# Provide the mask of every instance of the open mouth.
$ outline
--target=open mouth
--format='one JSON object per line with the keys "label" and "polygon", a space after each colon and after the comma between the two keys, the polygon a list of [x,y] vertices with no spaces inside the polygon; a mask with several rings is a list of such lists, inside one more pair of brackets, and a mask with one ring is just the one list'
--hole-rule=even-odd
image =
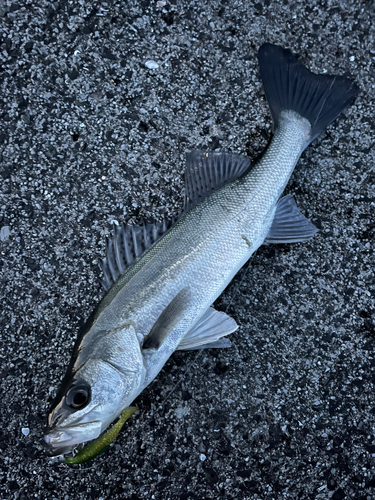
{"label": "open mouth", "polygon": [[69,427],[64,428],[60,430],[53,430],[44,436],[44,444],[51,456],[54,456],[64,454],[72,450],[77,445],[87,441],[90,441],[96,438],[101,434],[102,424],[99,420],[94,422],[84,423]]}

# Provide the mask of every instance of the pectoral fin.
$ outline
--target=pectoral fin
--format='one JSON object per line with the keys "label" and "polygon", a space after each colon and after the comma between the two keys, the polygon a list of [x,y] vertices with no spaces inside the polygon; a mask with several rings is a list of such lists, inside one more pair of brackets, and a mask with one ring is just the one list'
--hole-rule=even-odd
{"label": "pectoral fin", "polygon": [[302,215],[298,209],[293,199],[289,194],[279,200],[277,204],[274,219],[268,234],[265,240],[265,243],[288,243],[301,242],[311,238],[318,230],[311,222],[311,221]]}
{"label": "pectoral fin", "polygon": [[143,343],[143,349],[158,349],[183,317],[189,307],[191,294],[189,286],[180,291],[163,311],[152,328],[150,332],[146,337]]}
{"label": "pectoral fin", "polygon": [[191,351],[196,350],[212,349],[223,348],[228,348],[232,346],[232,343],[228,338],[224,337],[216,341],[200,345],[193,346],[189,347],[179,347],[177,350]]}
{"label": "pectoral fin", "polygon": [[217,348],[230,347],[231,343],[229,339],[221,338],[232,333],[238,329],[238,326],[234,320],[223,312],[220,312],[210,307],[195,326],[186,335],[178,346],[177,350],[192,350],[210,348]]}

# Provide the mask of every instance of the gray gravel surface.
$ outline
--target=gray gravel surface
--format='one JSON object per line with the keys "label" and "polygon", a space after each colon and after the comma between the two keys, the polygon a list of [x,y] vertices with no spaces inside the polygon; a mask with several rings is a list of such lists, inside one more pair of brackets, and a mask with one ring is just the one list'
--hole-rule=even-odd
{"label": "gray gravel surface", "polygon": [[[0,499],[302,499],[375,499],[375,402],[374,171],[374,7],[372,1],[222,1],[192,0],[111,2],[3,0],[0,4],[0,176],[0,350],[1,362]],[[49,461],[41,445],[48,407],[64,373],[78,329],[103,294],[98,283],[98,261],[105,255],[105,236],[110,234],[112,221],[135,222],[177,212],[182,207],[184,162],[187,152],[198,147],[258,156],[271,134],[271,120],[260,81],[256,50],[265,40],[292,49],[313,72],[353,75],[362,90],[355,104],[305,151],[286,190],[294,196],[301,211],[321,229],[316,238],[304,244],[261,247],[214,305],[234,317],[240,326],[230,350],[178,353],[171,358],[154,383],[136,400],[140,409],[107,452],[88,464],[72,468]]]}

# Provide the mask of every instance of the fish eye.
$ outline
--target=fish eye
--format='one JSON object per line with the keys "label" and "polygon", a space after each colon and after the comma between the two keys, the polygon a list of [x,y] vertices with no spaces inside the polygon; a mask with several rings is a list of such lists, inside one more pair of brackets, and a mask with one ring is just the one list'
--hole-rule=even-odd
{"label": "fish eye", "polygon": [[76,410],[84,408],[88,403],[90,399],[90,391],[88,385],[82,383],[77,384],[73,384],[69,389],[66,395],[66,404]]}

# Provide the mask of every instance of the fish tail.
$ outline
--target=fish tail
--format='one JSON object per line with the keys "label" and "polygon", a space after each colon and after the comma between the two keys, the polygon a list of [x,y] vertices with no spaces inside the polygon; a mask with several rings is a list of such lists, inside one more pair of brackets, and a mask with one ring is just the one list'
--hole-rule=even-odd
{"label": "fish tail", "polygon": [[304,147],[308,146],[352,101],[358,93],[358,86],[350,79],[343,76],[317,75],[311,72],[289,51],[278,46],[266,43],[261,46],[258,53],[261,74],[263,85],[272,115],[274,124],[274,130],[277,128],[282,111],[292,110],[310,122],[311,126],[310,136]]}

